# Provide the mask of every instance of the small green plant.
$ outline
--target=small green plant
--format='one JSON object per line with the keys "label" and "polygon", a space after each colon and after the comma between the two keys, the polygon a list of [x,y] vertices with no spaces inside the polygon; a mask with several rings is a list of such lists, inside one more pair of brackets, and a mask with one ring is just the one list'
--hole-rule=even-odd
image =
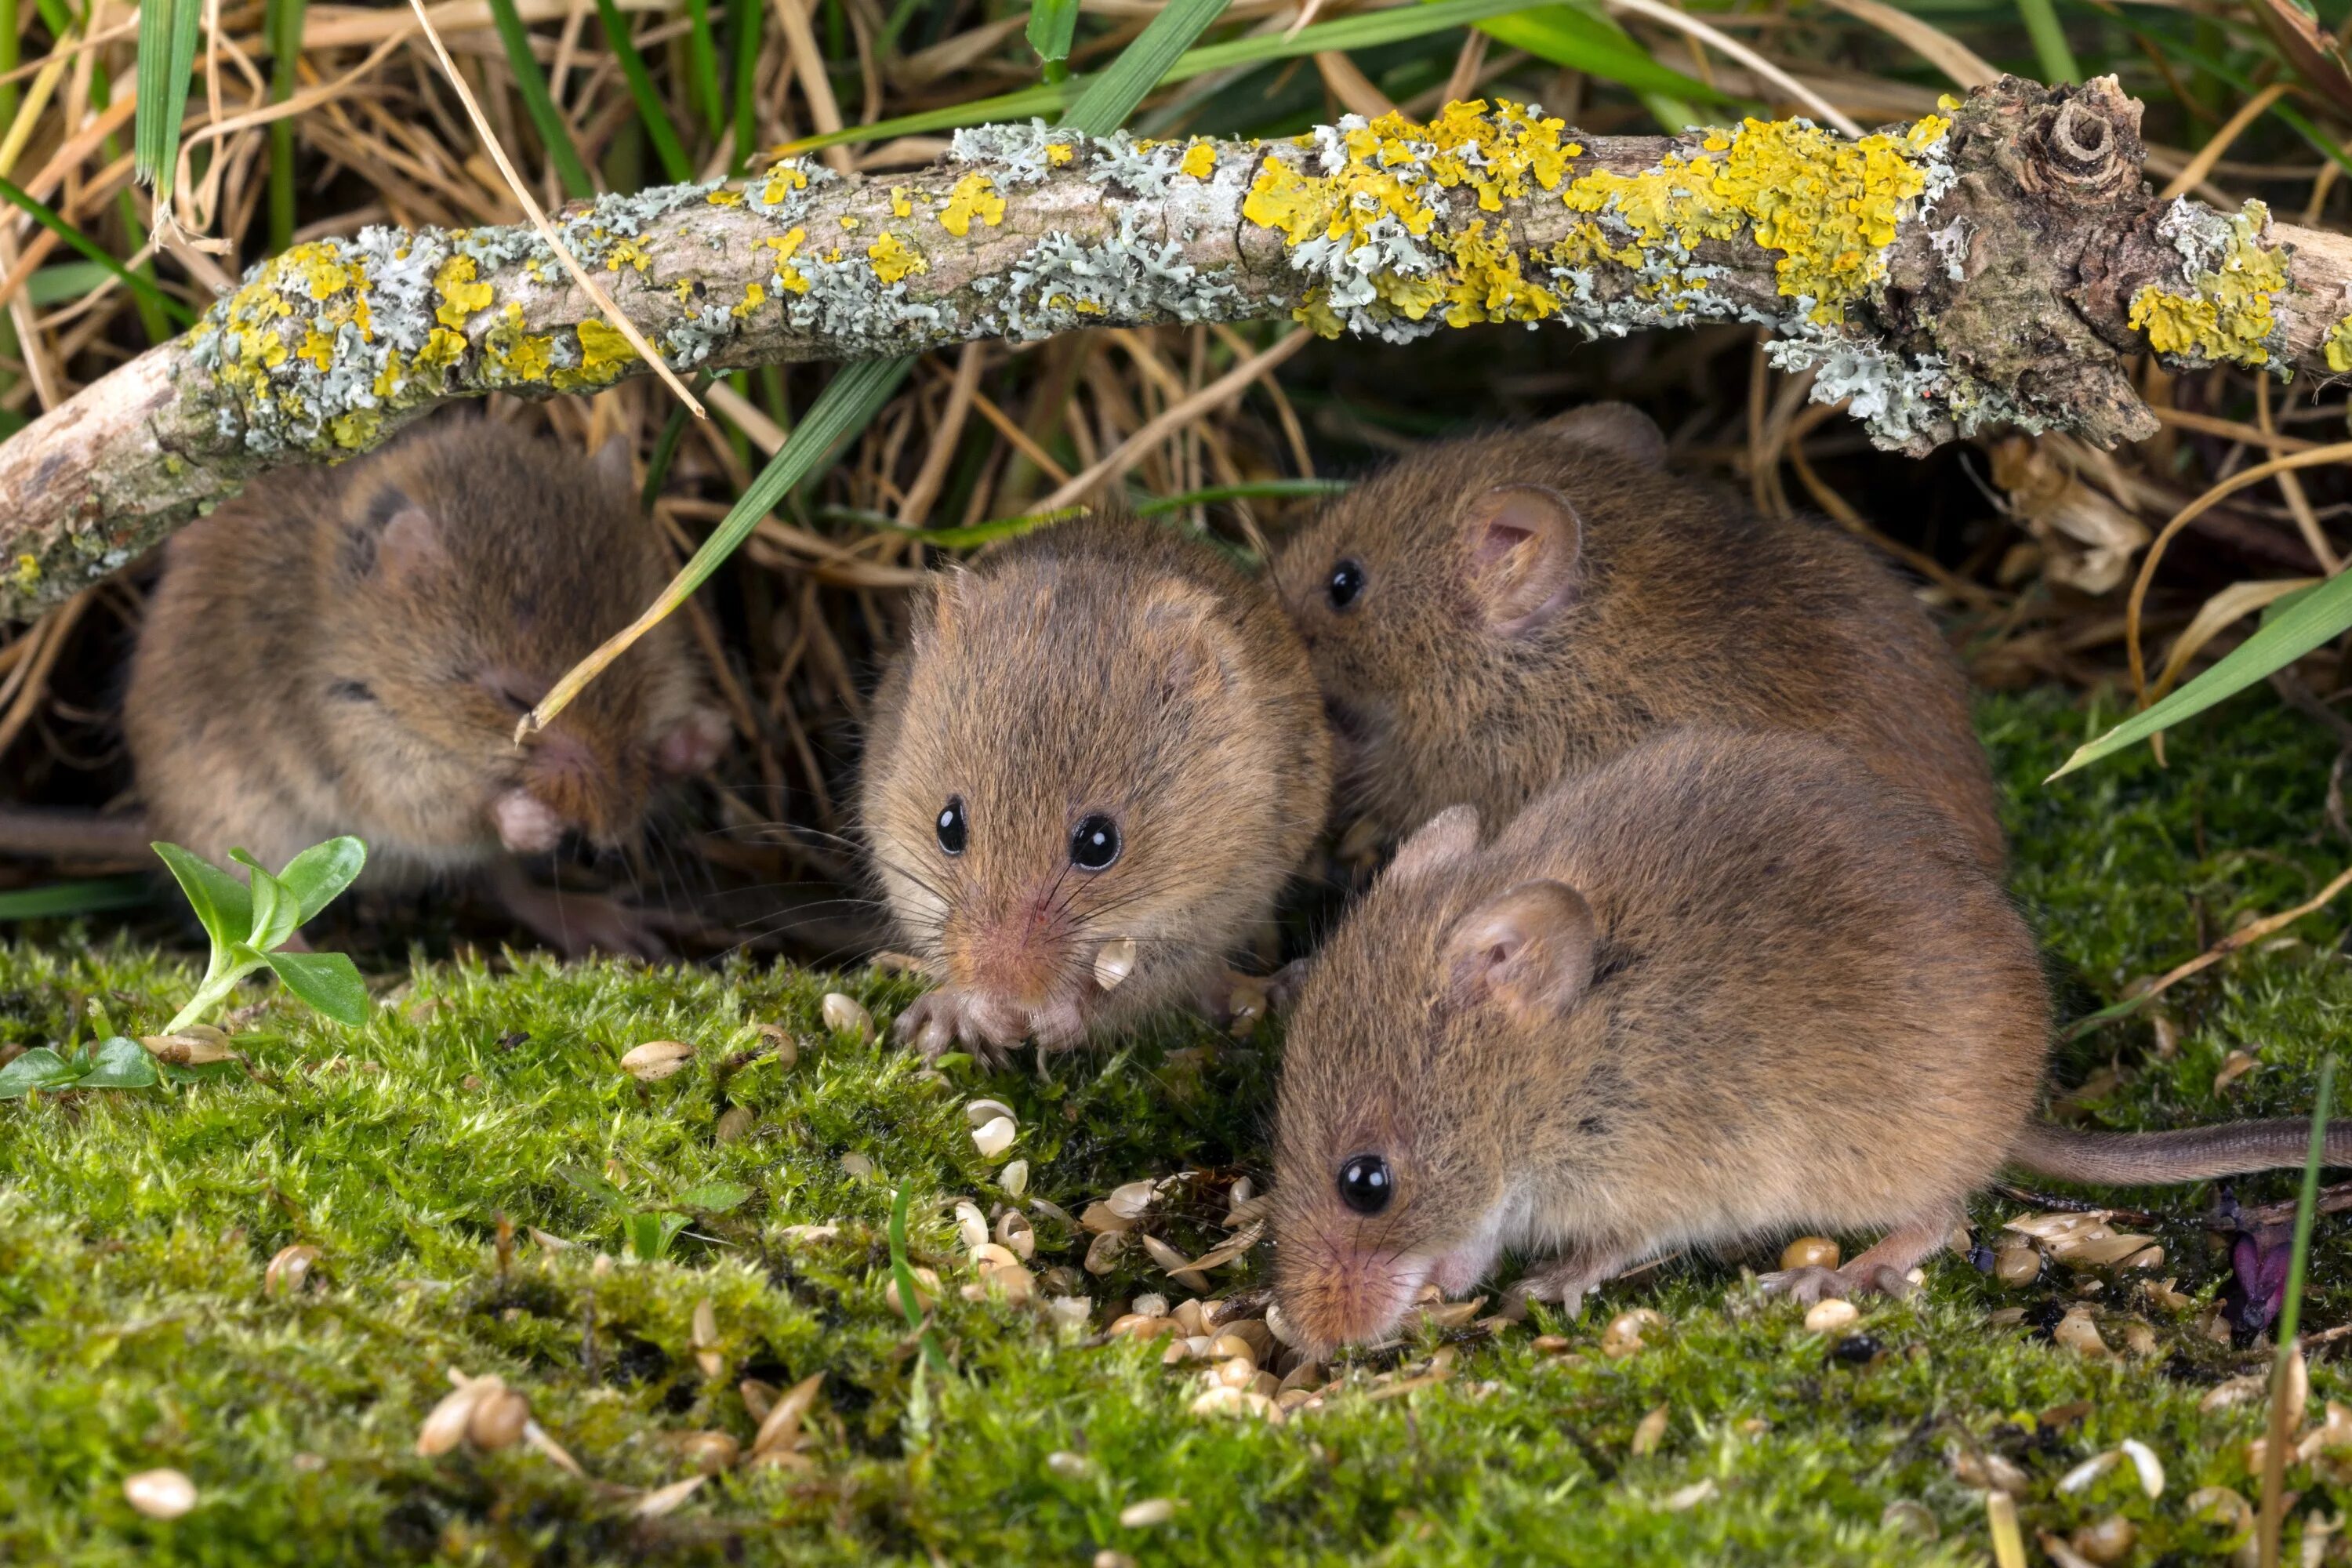
{"label": "small green plant", "polygon": [[368,1018],[368,997],[356,967],[345,954],[280,951],[289,938],[352,882],[365,864],[365,847],[358,837],[344,836],[305,849],[274,876],[240,848],[230,855],[249,870],[249,886],[181,846],[160,841],[152,846],[173,875],[208,936],[211,947],[207,968],[195,994],[163,1029],[166,1035],[177,1035],[220,1005],[247,975],[267,966],[299,998],[334,1021],[357,1027]]}
{"label": "small green plant", "polygon": [[669,1204],[643,1208],[619,1185],[596,1172],[573,1167],[557,1173],[579,1191],[602,1202],[620,1221],[623,1243],[628,1254],[641,1263],[659,1262],[667,1257],[676,1239],[697,1215],[723,1214],[741,1205],[752,1195],[750,1188],[723,1179],[680,1191]]}
{"label": "small green plant", "polygon": [[156,1059],[135,1040],[117,1036],[92,1042],[88,1047],[78,1049],[70,1040],[63,1051],[42,1046],[26,1051],[0,1069],[0,1100],[17,1099],[36,1090],[152,1088],[162,1078]]}

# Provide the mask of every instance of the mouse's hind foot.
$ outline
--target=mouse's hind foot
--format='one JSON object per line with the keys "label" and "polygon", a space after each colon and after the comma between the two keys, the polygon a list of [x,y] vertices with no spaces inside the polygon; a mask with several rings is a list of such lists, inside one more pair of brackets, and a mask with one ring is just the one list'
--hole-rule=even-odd
{"label": "mouse's hind foot", "polygon": [[1782,1295],[1811,1306],[1825,1300],[1876,1295],[1897,1299],[1909,1296],[1916,1288],[1911,1271],[1945,1245],[1955,1220],[1947,1215],[1898,1226],[1868,1249],[1836,1269],[1811,1265],[1759,1275],[1758,1282],[1767,1295]]}

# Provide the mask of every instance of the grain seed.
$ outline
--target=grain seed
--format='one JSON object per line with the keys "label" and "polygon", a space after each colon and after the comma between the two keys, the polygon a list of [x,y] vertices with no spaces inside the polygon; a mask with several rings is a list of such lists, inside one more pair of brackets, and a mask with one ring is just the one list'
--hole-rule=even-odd
{"label": "grain seed", "polygon": [[1088,1273],[1099,1276],[1106,1275],[1117,1267],[1119,1255],[1126,1249],[1127,1237],[1120,1232],[1105,1232],[1096,1236],[1090,1244],[1083,1261],[1083,1267]]}
{"label": "grain seed", "polygon": [[985,1216],[975,1204],[964,1199],[954,1204],[954,1212],[962,1241],[968,1251],[974,1250],[990,1242],[990,1230]]}
{"label": "grain seed", "polygon": [[1654,1453],[1664,1436],[1669,1422],[1669,1406],[1662,1405],[1646,1413],[1637,1425],[1631,1443],[1631,1453],[1637,1457],[1644,1457]]}
{"label": "grain seed", "polygon": [[982,1127],[997,1119],[1017,1120],[1013,1110],[1003,1101],[992,1099],[982,1098],[968,1102],[963,1109],[969,1126],[974,1129]]}
{"label": "grain seed", "polygon": [[1034,1231],[1028,1219],[1017,1210],[1007,1210],[998,1220],[995,1229],[996,1239],[1024,1262],[1034,1256],[1036,1242]]}
{"label": "grain seed", "polygon": [[529,1402],[519,1393],[500,1385],[487,1393],[472,1405],[466,1435],[473,1446],[485,1451],[499,1451],[520,1442],[530,1419]]}
{"label": "grain seed", "polygon": [[694,1058],[695,1047],[677,1040],[656,1040],[638,1045],[623,1055],[619,1063],[622,1069],[642,1081],[655,1081],[668,1078],[679,1071]]}
{"label": "grain seed", "polygon": [[1118,1521],[1122,1527],[1132,1529],[1150,1528],[1165,1522],[1172,1517],[1176,1505],[1174,1500],[1167,1498],[1152,1498],[1129,1505],[1118,1514]]}
{"label": "grain seed", "polygon": [[274,1296],[300,1294],[320,1253],[315,1247],[299,1244],[286,1247],[274,1255],[265,1270],[264,1293]]}
{"label": "grain seed", "polygon": [[1105,942],[1097,949],[1093,966],[1093,975],[1098,986],[1107,993],[1121,984],[1133,971],[1138,957],[1138,944],[1132,937],[1120,937]]}
{"label": "grain seed", "polygon": [[674,1510],[701,1487],[709,1478],[704,1474],[698,1474],[647,1492],[639,1498],[633,1506],[632,1512],[638,1519],[650,1519],[661,1517]]}
{"label": "grain seed", "polygon": [[1056,1476],[1066,1480],[1079,1480],[1085,1479],[1092,1473],[1092,1463],[1083,1455],[1065,1450],[1056,1450],[1048,1454],[1045,1460],[1046,1467]]}
{"label": "grain seed", "polygon": [[827,993],[821,1001],[820,1013],[824,1026],[835,1034],[848,1035],[862,1041],[871,1037],[873,1030],[873,1019],[868,1010],[852,997],[841,993]]}
{"label": "grain seed", "polygon": [[1156,1184],[1149,1179],[1122,1184],[1111,1192],[1104,1201],[1110,1213],[1122,1220],[1131,1222],[1140,1217],[1156,1198]]}
{"label": "grain seed", "polygon": [[1624,1359],[1643,1349],[1643,1333],[1649,1329],[1664,1330],[1664,1321],[1654,1310],[1641,1308],[1620,1313],[1604,1329],[1600,1346],[1601,1352],[1612,1359]]}
{"label": "grain seed", "polygon": [[731,1468],[740,1456],[740,1444],[734,1436],[725,1432],[711,1430],[689,1434],[680,1445],[681,1454],[696,1469],[704,1474],[720,1473]]}
{"label": "grain seed", "polygon": [[814,1404],[825,1373],[820,1372],[800,1381],[776,1399],[773,1407],[761,1421],[751,1447],[755,1458],[773,1450],[798,1448],[806,1415]]}
{"label": "grain seed", "polygon": [[1819,1335],[1840,1331],[1858,1320],[1861,1311],[1850,1300],[1833,1298],[1820,1301],[1807,1310],[1803,1320],[1804,1328]]}
{"label": "grain seed", "polygon": [[1019,1200],[1025,1193],[1029,1173],[1029,1163],[1024,1159],[1012,1161],[1003,1168],[999,1179],[1002,1189],[1010,1196]]}
{"label": "grain seed", "polygon": [[1017,1133],[1017,1124],[1009,1117],[1001,1116],[972,1131],[971,1139],[983,1157],[992,1160],[1005,1153],[1010,1148]]}
{"label": "grain seed", "polygon": [[138,1472],[125,1478],[121,1486],[124,1498],[134,1510],[144,1516],[159,1520],[176,1520],[191,1511],[198,1500],[198,1492],[190,1478],[177,1469],[166,1468]]}
{"label": "grain seed", "polygon": [[2080,1527],[2073,1533],[2071,1543],[2075,1552],[2094,1564],[2105,1566],[2122,1562],[2129,1555],[2137,1541],[2137,1529],[2131,1521],[2120,1515],[2110,1515],[2095,1522]]}
{"label": "grain seed", "polygon": [[1841,1258],[1840,1247],[1834,1240],[1822,1237],[1810,1236],[1800,1237],[1789,1244],[1781,1255],[1780,1267],[1784,1271],[1806,1268],[1837,1268]]}
{"label": "grain seed", "polygon": [[754,1114],[748,1107],[733,1106],[719,1115],[714,1128],[715,1142],[724,1144],[739,1142],[751,1131],[755,1119]]}

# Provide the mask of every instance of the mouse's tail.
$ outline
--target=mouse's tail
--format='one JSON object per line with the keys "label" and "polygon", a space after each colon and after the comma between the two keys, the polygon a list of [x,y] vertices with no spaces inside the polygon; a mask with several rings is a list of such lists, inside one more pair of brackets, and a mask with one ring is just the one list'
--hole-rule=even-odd
{"label": "mouse's tail", "polygon": [[150,837],[144,816],[103,816],[89,811],[12,805],[0,806],[0,854],[25,858],[152,863]]}
{"label": "mouse's tail", "polygon": [[[2304,1164],[2309,1149],[2310,1123],[2299,1118],[2228,1123],[2172,1131],[2140,1132],[2085,1131],[2038,1122],[2029,1125],[2011,1151],[2009,1164],[2034,1175],[2094,1185],[2140,1185],[2179,1183]],[[2331,1122],[2326,1132],[2323,1163],[2336,1166],[2352,1165],[2352,1124]]]}

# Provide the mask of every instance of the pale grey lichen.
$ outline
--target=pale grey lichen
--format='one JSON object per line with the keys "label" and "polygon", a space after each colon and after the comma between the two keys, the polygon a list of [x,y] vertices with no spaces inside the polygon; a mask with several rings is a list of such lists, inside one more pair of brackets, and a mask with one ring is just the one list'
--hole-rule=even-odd
{"label": "pale grey lichen", "polygon": [[1090,243],[1062,231],[1051,232],[1012,265],[1000,288],[975,289],[992,302],[974,327],[980,334],[1031,339],[1112,321],[1170,320],[1190,321],[1228,319],[1238,292],[1222,269],[1208,273],[1186,259],[1178,242],[1153,242],[1137,233],[1138,213],[1124,208],[1118,234]]}
{"label": "pale grey lichen", "polygon": [[1072,157],[1093,142],[1092,139],[1075,130],[1049,128],[1041,118],[1023,123],[992,124],[956,130],[950,139],[949,160],[957,163],[985,163],[995,165],[991,177],[1003,187],[1043,184],[1055,163],[1047,149],[1057,146],[1070,149]]}
{"label": "pale grey lichen", "polygon": [[2209,206],[2189,202],[2186,196],[2176,196],[2157,226],[2158,236],[2169,241],[2182,258],[2184,279],[2193,285],[2200,274],[2214,270],[2230,246],[2233,235],[2230,219]]}

